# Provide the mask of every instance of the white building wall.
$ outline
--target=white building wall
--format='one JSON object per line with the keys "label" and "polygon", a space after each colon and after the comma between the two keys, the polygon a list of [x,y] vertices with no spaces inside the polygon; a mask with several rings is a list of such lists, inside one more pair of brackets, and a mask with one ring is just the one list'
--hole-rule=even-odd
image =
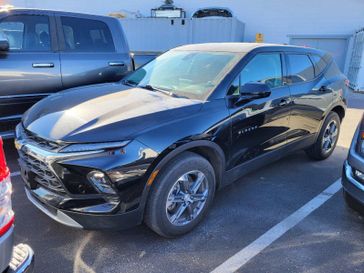
{"label": "white building wall", "polygon": [[[182,45],[195,43],[218,42],[240,42],[244,40],[244,24],[235,18],[211,18],[201,19],[191,18],[185,19],[179,18],[175,19],[161,18],[153,18],[121,19],[122,25],[128,40],[130,50],[142,52],[163,52],[175,47]],[[171,23],[173,19],[173,26]]]}
{"label": "white building wall", "polygon": [[[252,0],[227,0],[223,1],[219,0],[175,0],[176,6],[184,8],[189,16],[198,8],[212,6],[225,6],[231,9],[239,20],[246,24],[246,31],[245,33],[246,41],[254,41],[256,32],[263,33],[265,37],[265,42],[284,43],[288,43],[290,39],[286,36],[290,34],[297,35],[333,35],[352,34],[357,30],[364,26],[364,0],[358,0]],[[63,10],[99,14],[103,15],[122,10],[135,11],[139,11],[146,16],[150,15],[150,9],[160,6],[163,2],[159,0],[57,0],[8,0],[9,3],[15,6]]]}
{"label": "white building wall", "polygon": [[[175,5],[185,9],[189,18],[197,8],[217,6],[224,6],[232,10],[236,18],[245,24],[245,37],[244,41],[250,42],[255,40],[255,33],[264,33],[264,42],[277,43],[290,43],[290,36],[299,36],[307,38],[318,37],[352,36],[355,31],[364,27],[364,0],[223,0],[175,0]],[[0,0],[0,3],[7,3],[18,7],[52,9],[106,15],[112,12],[126,11],[133,12],[139,12],[145,16],[149,16],[152,8],[158,7],[162,4],[163,0]],[[345,74],[348,72],[349,64],[351,57],[352,39],[349,40],[346,57],[345,66],[341,66]],[[364,79],[364,68],[361,68],[358,77]],[[341,52],[330,51],[329,47],[324,49],[339,56]]]}

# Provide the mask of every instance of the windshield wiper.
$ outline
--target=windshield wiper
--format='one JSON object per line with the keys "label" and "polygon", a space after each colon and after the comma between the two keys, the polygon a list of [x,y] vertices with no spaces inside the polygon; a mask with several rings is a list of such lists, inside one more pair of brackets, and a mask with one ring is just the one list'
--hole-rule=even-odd
{"label": "windshield wiper", "polygon": [[137,86],[151,91],[157,91],[170,96],[173,97],[180,97],[171,91],[158,87],[153,86],[149,84],[147,85],[141,86]]}

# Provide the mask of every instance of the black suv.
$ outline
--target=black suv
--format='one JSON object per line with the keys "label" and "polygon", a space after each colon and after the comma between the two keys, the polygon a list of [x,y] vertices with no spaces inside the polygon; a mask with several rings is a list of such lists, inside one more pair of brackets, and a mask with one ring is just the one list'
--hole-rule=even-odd
{"label": "black suv", "polygon": [[172,237],[186,233],[196,226],[206,214],[211,205],[216,190],[230,183],[250,171],[298,149],[305,149],[309,156],[317,160],[323,160],[331,155],[337,142],[341,122],[345,115],[346,103],[347,79],[338,69],[331,56],[318,50],[289,46],[242,43],[185,45],[169,51],[137,70],[118,83],[102,84],[72,89],[52,95],[33,106],[24,116],[16,131],[16,145],[19,152],[22,175],[26,183],[26,195],[38,208],[57,221],[70,226],[90,229],[111,228],[126,228],[144,222],[153,230],[163,236]]}

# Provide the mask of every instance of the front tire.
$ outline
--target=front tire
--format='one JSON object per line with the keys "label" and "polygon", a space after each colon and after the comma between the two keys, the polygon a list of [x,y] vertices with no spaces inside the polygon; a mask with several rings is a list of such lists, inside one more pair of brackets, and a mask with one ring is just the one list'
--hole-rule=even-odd
{"label": "front tire", "polygon": [[214,197],[216,185],[214,170],[209,161],[195,153],[189,152],[185,152],[174,158],[162,169],[153,183],[147,203],[144,221],[155,232],[164,237],[170,238],[185,234],[198,225],[207,213]]}
{"label": "front tire", "polygon": [[311,158],[315,160],[323,160],[329,157],[333,152],[336,146],[339,136],[341,123],[340,118],[336,112],[330,112],[326,118],[318,137],[316,143],[306,150],[307,155]]}

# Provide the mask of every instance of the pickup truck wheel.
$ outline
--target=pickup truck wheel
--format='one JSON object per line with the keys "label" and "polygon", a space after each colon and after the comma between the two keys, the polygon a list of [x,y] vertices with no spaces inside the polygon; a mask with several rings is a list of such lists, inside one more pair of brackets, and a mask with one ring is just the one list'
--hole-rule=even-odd
{"label": "pickup truck wheel", "polygon": [[325,120],[315,144],[306,150],[309,157],[316,160],[323,160],[329,157],[333,152],[336,146],[339,137],[341,121],[337,113],[333,112],[330,112]]}
{"label": "pickup truck wheel", "polygon": [[169,238],[178,236],[186,233],[192,230],[204,217],[207,213],[214,196],[216,184],[214,170],[208,160],[192,152],[185,152],[170,161],[160,172],[157,177],[152,186],[146,208],[144,221],[150,228],[161,236]]}

